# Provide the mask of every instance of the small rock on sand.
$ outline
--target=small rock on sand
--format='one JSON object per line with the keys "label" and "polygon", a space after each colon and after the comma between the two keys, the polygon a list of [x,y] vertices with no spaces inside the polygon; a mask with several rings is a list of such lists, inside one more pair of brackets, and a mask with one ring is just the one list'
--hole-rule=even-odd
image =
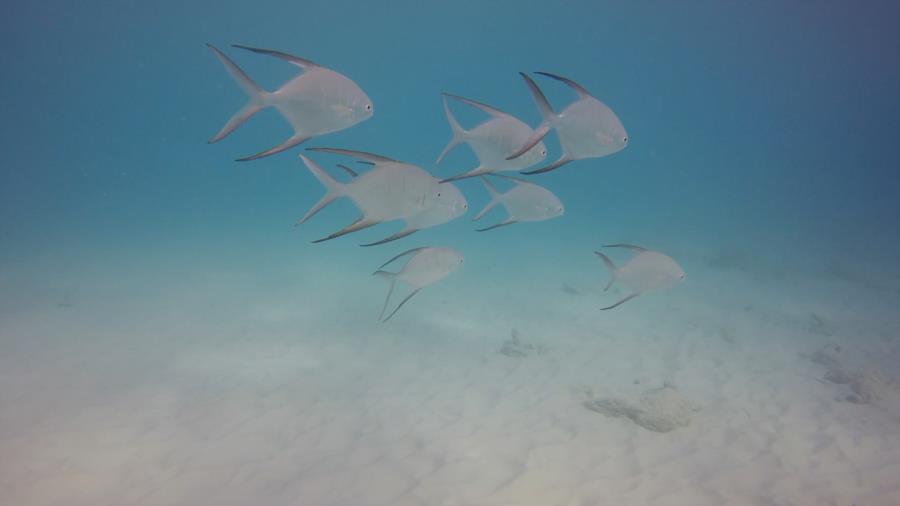
{"label": "small rock on sand", "polygon": [[529,343],[523,341],[516,329],[511,329],[511,339],[505,342],[499,353],[507,356],[516,358],[523,357],[533,354],[545,354],[549,349],[540,345],[536,345]]}
{"label": "small rock on sand", "polygon": [[680,393],[675,387],[667,383],[662,387],[645,391],[635,402],[619,398],[609,398],[597,399],[592,397],[585,401],[585,406],[589,409],[611,417],[627,417],[640,426],[648,430],[665,433],[690,424],[692,413],[696,410]]}

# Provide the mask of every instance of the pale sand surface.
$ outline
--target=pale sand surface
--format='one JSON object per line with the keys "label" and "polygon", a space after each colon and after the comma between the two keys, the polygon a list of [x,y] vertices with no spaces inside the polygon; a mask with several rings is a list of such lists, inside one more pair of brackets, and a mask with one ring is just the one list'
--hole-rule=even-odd
{"label": "pale sand surface", "polygon": [[[652,505],[900,505],[900,365],[900,326],[890,307],[898,292],[842,277],[766,277],[747,269],[686,263],[690,282],[665,293],[639,298],[612,313],[595,310],[623,293],[602,294],[605,275],[587,251],[584,262],[513,279],[514,269],[498,269],[490,282],[476,266],[422,292],[386,326],[375,321],[386,286],[368,275],[367,266],[346,267],[339,262],[296,266],[286,259],[238,272],[214,264],[201,267],[134,269],[134,265],[90,263],[61,273],[24,264],[3,271],[0,289],[0,504],[21,506],[76,505]],[[631,398],[669,382],[697,408],[688,426],[661,434],[584,408],[584,393]],[[880,369],[884,388],[868,405],[846,402],[851,388],[821,380],[827,368],[805,357],[826,346],[840,346],[839,358],[849,370]],[[518,358],[498,353],[514,327],[524,342],[547,348]],[[580,296],[559,289],[568,282]]]}

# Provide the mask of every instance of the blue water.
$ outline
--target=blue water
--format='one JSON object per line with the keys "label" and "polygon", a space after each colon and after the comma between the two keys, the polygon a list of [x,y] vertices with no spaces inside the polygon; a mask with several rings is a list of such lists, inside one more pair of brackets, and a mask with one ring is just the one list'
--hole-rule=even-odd
{"label": "blue water", "polygon": [[[136,349],[149,353],[153,331],[179,336],[163,355],[177,358],[194,334],[254,333],[254,324],[235,313],[285,294],[305,316],[277,328],[298,335],[313,327],[319,335],[374,329],[369,348],[396,332],[374,322],[385,287],[368,274],[399,251],[423,245],[449,245],[466,254],[467,265],[444,284],[430,288],[398,313],[396,335],[448,335],[433,312],[472,328],[531,317],[549,321],[564,334],[572,315],[615,300],[599,292],[607,276],[591,251],[606,243],[636,243],[668,253],[685,266],[690,283],[621,308],[638,321],[642,310],[688,299],[712,306],[724,297],[732,308],[771,304],[805,309],[846,299],[850,309],[829,318],[851,341],[854,322],[867,320],[876,336],[896,335],[900,272],[900,178],[896,175],[900,153],[900,37],[895,26],[900,10],[894,2],[615,2],[561,1],[352,2],[340,0],[292,2],[52,2],[4,4],[1,17],[0,146],[5,157],[0,174],[0,314],[0,347],[39,353],[55,345],[89,346],[91,335],[103,336],[104,349],[119,350],[123,375],[132,356],[117,347],[114,335],[142,336]],[[628,129],[629,147],[606,158],[577,161],[534,180],[551,189],[566,204],[566,216],[551,222],[519,224],[478,235],[469,219],[489,198],[477,179],[458,183],[471,205],[467,216],[382,247],[358,248],[400,229],[391,223],[319,245],[309,243],[352,222],[358,213],[346,200],[330,206],[301,228],[291,226],[325,191],[296,157],[303,147],[326,146],[368,151],[414,163],[443,178],[478,165],[467,146],[455,149],[438,168],[433,162],[451,136],[439,99],[442,90],[489,103],[536,126],[540,117],[518,72],[543,70],[572,78],[613,109]],[[247,99],[205,45],[207,41],[221,48],[263,87],[272,91],[298,71],[289,64],[229,47],[232,43],[276,49],[314,60],[350,76],[375,102],[375,117],[347,130],[313,139],[299,148],[250,163],[233,161],[280,143],[292,130],[273,109],[264,110],[219,144],[206,143]],[[716,276],[724,267],[764,280],[770,292],[742,292]],[[37,387],[11,372],[14,382],[0,398],[0,411],[12,410]],[[536,78],[557,111],[575,97],[561,82]],[[46,415],[37,399],[24,418],[8,419],[7,436]],[[596,297],[572,309],[559,283],[568,283]],[[484,117],[461,106],[454,109],[463,126],[472,127]],[[35,497],[1,480],[0,499]],[[88,304],[91,313],[58,320],[43,311],[76,310]],[[105,388],[102,375],[81,389],[89,397]],[[835,279],[858,281],[861,288],[843,295]],[[550,133],[548,162],[559,156],[558,141]],[[723,309],[707,311],[725,322],[735,319]],[[327,167],[344,159],[316,154]],[[494,211],[483,224],[502,220],[503,211]],[[15,445],[20,459],[31,453]],[[40,360],[29,374],[41,375]]]}

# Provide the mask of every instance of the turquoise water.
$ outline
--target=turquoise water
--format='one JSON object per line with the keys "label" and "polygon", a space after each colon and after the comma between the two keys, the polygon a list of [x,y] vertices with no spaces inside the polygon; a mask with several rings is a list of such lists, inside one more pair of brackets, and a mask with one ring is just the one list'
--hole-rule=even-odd
{"label": "turquoise water", "polygon": [[[778,421],[773,444],[800,448],[772,465],[762,444],[744,475],[769,467],[808,487],[750,494],[726,477],[706,487],[697,475],[683,478],[680,495],[646,491],[669,489],[651,463],[609,472],[628,450],[584,456],[585,436],[623,440],[616,431],[644,430],[585,410],[570,391],[576,385],[605,383],[631,389],[635,373],[654,385],[672,382],[711,414],[728,394],[708,385],[724,382],[748,392],[776,375],[788,397],[796,377],[822,377],[802,355],[839,342],[864,369],[877,367],[887,386],[897,383],[900,250],[897,160],[900,153],[900,65],[896,57],[898,7],[890,2],[678,2],[315,2],[48,2],[6,5],[0,22],[3,167],[0,171],[0,450],[0,503],[18,504],[209,504],[210,497],[224,504],[527,504],[597,504],[603,488],[622,503],[763,504],[897,504],[898,493],[886,476],[900,465],[899,409],[888,399],[838,414],[825,408],[843,387],[812,381],[796,395],[818,406],[789,417],[744,400]],[[550,71],[578,81],[618,114],[629,134],[629,147],[608,157],[576,161],[533,180],[555,192],[567,208],[560,219],[476,233],[470,218],[488,202],[488,193],[476,178],[456,183],[469,201],[468,215],[384,246],[358,248],[401,229],[394,222],[321,244],[310,243],[354,221],[358,211],[342,199],[299,228],[292,225],[325,191],[296,156],[306,147],[323,146],[369,151],[418,165],[442,178],[478,165],[468,147],[458,147],[436,168],[434,161],[451,136],[439,95],[447,91],[491,104],[536,126],[541,119],[518,72]],[[219,46],[262,86],[272,91],[298,71],[290,64],[230,47],[239,44],[276,49],[314,60],[352,78],[375,102],[374,118],[274,156],[242,164],[233,160],[281,143],[292,130],[273,109],[265,110],[218,144],[206,143],[247,99],[206,46]],[[689,273],[682,285],[629,302],[613,314],[597,312],[627,292],[602,293],[608,275],[592,252],[607,243],[633,243],[668,253]],[[386,285],[370,273],[395,254],[419,246],[451,246],[466,255],[465,267],[415,297],[387,325],[376,322]],[[845,457],[831,459],[828,486],[817,481],[810,434],[791,433],[791,422],[815,418]],[[426,412],[448,411],[465,424],[454,441],[483,452],[471,462],[435,440],[446,427],[419,411],[446,389],[454,394]],[[556,351],[514,370],[498,352],[512,330]],[[504,434],[522,438],[508,447],[534,449],[544,422],[571,435],[554,453],[525,455],[487,445]],[[411,448],[379,454],[389,470],[368,473],[340,442],[347,438],[379,448]],[[681,469],[721,465],[739,451],[725,444],[716,458],[680,452]],[[422,454],[451,470],[455,461],[476,476],[407,473],[400,468],[424,466]],[[538,76],[537,81],[558,111],[576,97],[563,84]],[[417,418],[418,447],[387,429],[389,419]],[[248,442],[220,456],[201,443],[219,435]],[[781,356],[771,371],[733,373],[740,365],[764,356]],[[843,442],[865,417],[862,447],[882,450],[855,455]],[[345,428],[307,441],[290,430],[329,425]],[[522,395],[521,412],[483,409],[508,396]],[[606,479],[542,482],[574,472],[559,461]],[[296,410],[284,418],[244,420],[238,412]],[[454,104],[459,121],[469,129],[485,116]],[[714,358],[696,358],[723,341],[743,344]],[[534,471],[490,481],[512,461]],[[275,440],[281,454],[264,458],[256,450]],[[559,141],[550,133],[548,162],[559,157]],[[326,168],[346,159],[313,153]],[[631,433],[637,453],[655,444]],[[481,224],[500,222],[504,212],[493,211]],[[855,475],[874,466],[885,474]],[[772,405],[796,405],[776,395]],[[753,487],[774,483],[763,475]],[[634,488],[613,486],[633,478]]]}

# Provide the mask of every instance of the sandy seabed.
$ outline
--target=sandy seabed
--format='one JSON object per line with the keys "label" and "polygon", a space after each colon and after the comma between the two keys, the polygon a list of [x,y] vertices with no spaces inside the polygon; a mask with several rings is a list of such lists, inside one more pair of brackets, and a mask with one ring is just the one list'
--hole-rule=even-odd
{"label": "sandy seabed", "polygon": [[[0,504],[17,506],[140,505],[650,505],[900,505],[900,318],[890,311],[897,292],[844,276],[773,276],[721,262],[686,265],[690,282],[667,292],[641,297],[610,313],[595,310],[623,293],[602,293],[605,272],[542,272],[514,282],[486,282],[462,273],[422,292],[387,325],[375,322],[386,286],[336,263],[243,273],[222,267],[137,270],[125,263],[114,266],[91,264],[62,273],[23,266],[3,270],[0,288]],[[665,385],[672,385],[691,407],[687,424],[666,432],[651,430],[626,416],[614,417],[587,408],[592,399],[631,399]],[[835,381],[835,370],[858,381]]]}

